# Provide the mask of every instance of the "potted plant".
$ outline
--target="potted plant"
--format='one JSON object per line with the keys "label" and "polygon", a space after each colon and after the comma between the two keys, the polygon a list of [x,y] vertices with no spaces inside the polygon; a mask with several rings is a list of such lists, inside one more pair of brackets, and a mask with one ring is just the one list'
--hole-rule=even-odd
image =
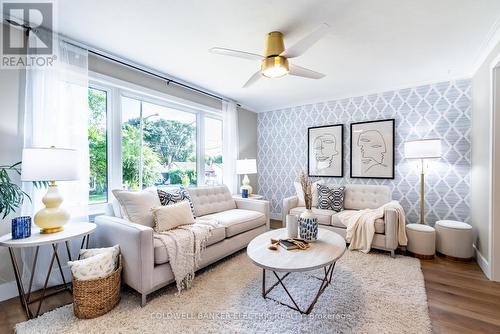
{"label": "potted plant", "polygon": [[318,230],[318,225],[316,216],[312,212],[312,183],[308,177],[306,176],[304,172],[301,172],[299,179],[304,196],[305,208],[306,208],[304,212],[302,212],[299,218],[299,223],[300,237],[305,240],[310,242],[317,240]]}
{"label": "potted plant", "polygon": [[[2,219],[4,219],[11,213],[16,211],[24,202],[25,198],[31,199],[28,194],[21,189],[20,186],[12,182],[11,178],[9,173],[16,173],[21,176],[21,162],[18,162],[12,165],[0,165],[0,215],[2,215]],[[29,237],[31,230],[31,217],[17,217],[12,220],[12,235],[13,239],[17,239],[27,237]],[[47,186],[47,182],[32,182],[36,188]]]}

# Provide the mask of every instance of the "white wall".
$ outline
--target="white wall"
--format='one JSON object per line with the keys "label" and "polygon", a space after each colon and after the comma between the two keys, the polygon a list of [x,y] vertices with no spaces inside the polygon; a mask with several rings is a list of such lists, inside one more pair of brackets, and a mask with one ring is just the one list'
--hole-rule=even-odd
{"label": "white wall", "polygon": [[472,222],[476,229],[477,235],[475,243],[478,253],[478,261],[485,273],[489,276],[489,269],[488,264],[491,260],[490,247],[490,226],[492,222],[491,217],[492,208],[491,203],[491,186],[492,182],[491,173],[491,154],[492,150],[491,135],[491,124],[492,120],[491,107],[492,92],[490,63],[500,54],[500,43],[498,43],[474,75],[472,80],[472,116],[471,139],[472,143],[471,152],[471,210]]}
{"label": "white wall", "polygon": [[[239,109],[238,117],[239,137],[239,159],[257,159],[257,114],[253,112],[242,109]],[[249,175],[250,183],[253,188],[253,192],[258,195],[259,191],[257,177],[258,173],[253,175]]]}
{"label": "white wall", "polygon": [[[9,165],[17,162],[21,160],[22,149],[23,145],[23,116],[24,86],[24,71],[11,69],[0,69],[0,165]],[[6,248],[0,247],[0,295],[2,292],[2,284],[14,280],[13,272],[8,252]],[[10,233],[11,227],[11,219],[19,213],[14,213],[0,221],[0,235]],[[20,183],[18,175],[12,175],[15,182]],[[0,35],[5,27],[0,23]],[[20,31],[17,37],[21,39],[24,37]]]}

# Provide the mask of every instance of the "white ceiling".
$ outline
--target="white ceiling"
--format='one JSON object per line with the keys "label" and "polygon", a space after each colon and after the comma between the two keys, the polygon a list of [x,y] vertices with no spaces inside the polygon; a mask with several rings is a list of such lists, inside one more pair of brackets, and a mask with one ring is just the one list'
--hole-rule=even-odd
{"label": "white ceiling", "polygon": [[[470,76],[472,70],[500,18],[500,0],[494,0],[294,0],[215,0],[207,1],[182,0],[131,1],[117,0],[82,0],[78,1],[58,1],[58,30],[67,36],[169,74],[236,100],[255,111],[262,111],[314,101],[370,93],[428,82]],[[312,47],[306,55],[292,60],[295,64],[325,73],[326,77],[318,81],[289,76],[278,79],[263,79],[249,89],[240,88],[258,68],[260,64],[244,59],[234,59],[208,53],[208,49],[217,46],[259,53],[263,52],[265,33],[276,30],[285,33],[285,46],[289,46],[324,22],[328,23],[333,31]]]}

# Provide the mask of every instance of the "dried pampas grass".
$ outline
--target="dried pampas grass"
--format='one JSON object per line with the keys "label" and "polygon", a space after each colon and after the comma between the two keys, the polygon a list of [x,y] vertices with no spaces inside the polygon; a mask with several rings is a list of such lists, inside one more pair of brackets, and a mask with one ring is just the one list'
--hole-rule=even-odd
{"label": "dried pampas grass", "polygon": [[305,206],[308,211],[312,208],[312,183],[307,175],[305,174],[303,170],[299,176],[299,182],[301,185],[304,196]]}

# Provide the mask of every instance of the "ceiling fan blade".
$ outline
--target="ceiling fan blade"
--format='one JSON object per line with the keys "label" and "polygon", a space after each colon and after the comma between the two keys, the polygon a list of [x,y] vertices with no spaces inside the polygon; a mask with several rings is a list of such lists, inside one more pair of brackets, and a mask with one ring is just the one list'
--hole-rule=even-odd
{"label": "ceiling fan blade", "polygon": [[296,76],[308,78],[313,79],[320,79],[324,77],[325,77],[325,75],[321,73],[298,66],[297,65],[289,64],[289,72],[288,74]]}
{"label": "ceiling fan blade", "polygon": [[251,76],[248,80],[243,86],[243,88],[247,88],[249,87],[259,80],[262,76],[261,72],[259,70]]}
{"label": "ceiling fan blade", "polygon": [[260,55],[252,53],[241,51],[231,49],[215,47],[210,49],[209,48],[209,52],[216,54],[235,57],[252,60],[256,60],[261,61],[264,57]]}
{"label": "ceiling fan blade", "polygon": [[292,58],[297,57],[303,54],[313,45],[325,35],[329,31],[330,27],[327,23],[323,23],[320,27],[310,34],[300,40],[291,47],[282,52],[280,55],[287,58]]}

